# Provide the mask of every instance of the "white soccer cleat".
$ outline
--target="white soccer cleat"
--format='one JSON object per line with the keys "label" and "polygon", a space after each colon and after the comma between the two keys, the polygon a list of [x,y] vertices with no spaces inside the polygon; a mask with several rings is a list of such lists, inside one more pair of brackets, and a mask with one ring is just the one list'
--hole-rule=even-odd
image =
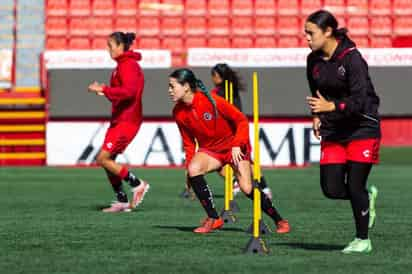
{"label": "white soccer cleat", "polygon": [[102,212],[109,213],[126,212],[130,212],[131,210],[129,203],[124,203],[116,201],[114,201],[111,205],[110,207],[102,209]]}
{"label": "white soccer cleat", "polygon": [[134,209],[135,208],[140,205],[143,200],[145,195],[148,191],[150,187],[150,185],[146,182],[142,180],[141,179],[141,184],[138,186],[132,189],[133,197],[131,202],[130,203],[130,208]]}

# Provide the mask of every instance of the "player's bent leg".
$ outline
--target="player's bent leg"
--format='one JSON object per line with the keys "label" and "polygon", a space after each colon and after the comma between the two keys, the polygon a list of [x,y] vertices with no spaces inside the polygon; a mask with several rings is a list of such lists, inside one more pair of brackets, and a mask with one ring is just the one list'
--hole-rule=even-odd
{"label": "player's bent leg", "polygon": [[201,226],[193,230],[196,233],[209,233],[223,226],[223,220],[219,216],[216,209],[213,199],[213,195],[204,177],[205,174],[210,172],[219,169],[222,165],[220,161],[210,156],[207,153],[199,152],[195,154],[188,167],[189,181],[191,185],[193,190],[207,214],[207,219],[203,222]]}
{"label": "player's bent leg", "polygon": [[[259,190],[261,193],[261,207],[264,212],[275,222],[276,228],[276,232],[280,234],[289,233],[291,229],[289,222],[281,217],[277,210],[274,206],[270,198],[260,189]],[[254,199],[254,195],[252,183],[251,170],[249,161],[241,161],[238,166],[234,167],[236,175],[239,180],[239,183],[242,190],[246,195],[246,196],[252,200]]]}

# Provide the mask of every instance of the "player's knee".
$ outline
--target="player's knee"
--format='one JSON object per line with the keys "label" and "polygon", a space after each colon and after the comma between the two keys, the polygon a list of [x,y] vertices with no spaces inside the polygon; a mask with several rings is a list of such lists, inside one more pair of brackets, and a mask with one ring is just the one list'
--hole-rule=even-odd
{"label": "player's knee", "polygon": [[342,191],[338,190],[340,189],[329,188],[322,185],[322,191],[325,196],[326,197],[330,199],[345,199],[346,195],[346,192]]}
{"label": "player's knee", "polygon": [[252,185],[251,180],[245,180],[245,178],[238,177],[238,181],[240,188],[243,193],[247,195],[251,195],[253,189]]}
{"label": "player's knee", "polygon": [[189,165],[187,169],[187,170],[189,177],[193,177],[195,176],[202,175],[204,174],[204,170],[203,170],[201,165],[199,163],[195,162],[192,161]]}
{"label": "player's knee", "polygon": [[110,160],[102,154],[100,152],[96,158],[96,163],[100,166],[104,167],[107,160]]}

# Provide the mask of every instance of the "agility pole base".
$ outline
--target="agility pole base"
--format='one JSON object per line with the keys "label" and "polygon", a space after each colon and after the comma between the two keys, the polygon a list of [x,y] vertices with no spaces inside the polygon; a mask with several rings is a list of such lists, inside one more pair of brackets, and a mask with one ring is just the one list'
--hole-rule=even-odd
{"label": "agility pole base", "polygon": [[[267,235],[271,233],[270,229],[267,226],[263,221],[264,220],[260,220],[259,223],[259,228],[260,234],[265,235]],[[252,234],[253,234],[253,223],[246,231],[247,233]]]}
{"label": "agility pole base", "polygon": [[233,213],[239,213],[240,211],[239,207],[236,201],[235,200],[231,200],[233,201],[230,201],[230,208]]}
{"label": "agility pole base", "polygon": [[250,254],[254,254],[265,255],[269,253],[270,252],[265,243],[260,237],[256,238],[252,236],[247,245],[245,249],[244,248],[244,253]]}
{"label": "agility pole base", "polygon": [[232,224],[236,223],[237,219],[236,217],[231,210],[222,210],[221,214],[221,218],[222,218],[225,224]]}

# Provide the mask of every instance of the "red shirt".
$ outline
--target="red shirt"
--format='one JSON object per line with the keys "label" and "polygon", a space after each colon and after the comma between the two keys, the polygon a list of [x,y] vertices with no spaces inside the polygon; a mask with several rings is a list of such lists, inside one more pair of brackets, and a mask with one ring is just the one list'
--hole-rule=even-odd
{"label": "red shirt", "polygon": [[195,139],[200,148],[206,149],[210,151],[218,153],[230,151],[235,146],[241,147],[249,145],[249,125],[246,116],[218,95],[212,95],[216,102],[217,112],[217,120],[215,116],[215,111],[212,104],[203,93],[199,91],[195,93],[192,103],[189,105],[182,102],[177,103],[173,110],[173,114],[183,139],[183,143],[186,155],[186,165],[189,164],[195,152]]}
{"label": "red shirt", "polygon": [[123,54],[116,58],[117,66],[113,71],[111,76],[110,85],[103,88],[103,94],[112,102],[112,112],[111,123],[126,122],[141,123],[142,119],[142,97],[144,85],[144,76],[139,64],[138,63],[141,59],[141,54],[133,51],[125,51]]}

